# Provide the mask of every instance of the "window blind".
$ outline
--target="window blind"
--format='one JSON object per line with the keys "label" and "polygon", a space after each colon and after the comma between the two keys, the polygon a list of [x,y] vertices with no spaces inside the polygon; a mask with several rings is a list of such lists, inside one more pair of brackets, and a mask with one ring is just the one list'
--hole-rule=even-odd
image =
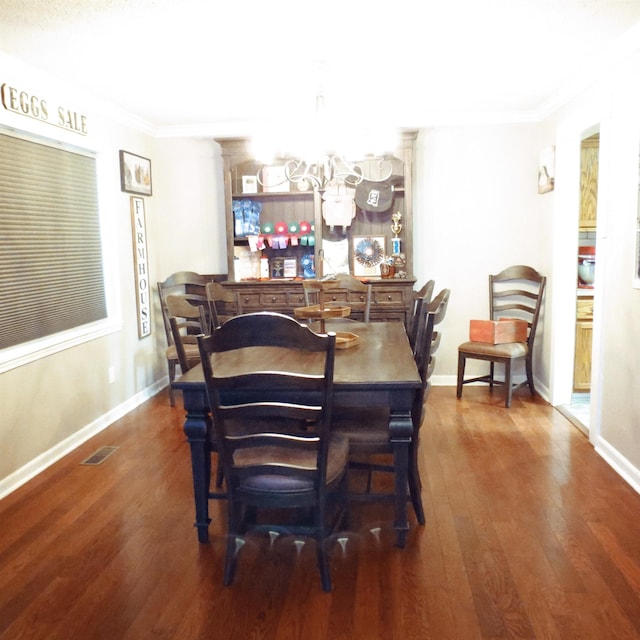
{"label": "window blind", "polygon": [[97,189],[95,157],[0,133],[0,350],[107,318]]}

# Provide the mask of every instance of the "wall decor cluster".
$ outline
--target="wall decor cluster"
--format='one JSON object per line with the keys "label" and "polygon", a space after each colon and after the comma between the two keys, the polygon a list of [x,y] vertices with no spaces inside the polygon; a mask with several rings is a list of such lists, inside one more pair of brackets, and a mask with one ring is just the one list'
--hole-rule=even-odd
{"label": "wall decor cluster", "polygon": [[129,193],[152,196],[151,165],[150,160],[122,150],[119,151],[120,163],[121,191]]}
{"label": "wall decor cluster", "polygon": [[149,276],[148,253],[146,235],[146,227],[144,199],[140,197],[130,197],[132,232],[135,282],[136,290],[136,300],[138,333],[139,339],[151,335],[151,314],[150,310],[151,300]]}

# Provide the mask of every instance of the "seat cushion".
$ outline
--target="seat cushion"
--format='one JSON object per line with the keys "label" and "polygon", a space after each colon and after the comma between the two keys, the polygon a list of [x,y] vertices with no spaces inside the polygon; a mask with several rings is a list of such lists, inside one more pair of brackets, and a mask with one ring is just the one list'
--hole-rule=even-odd
{"label": "seat cushion", "polygon": [[477,354],[483,356],[494,356],[504,358],[517,358],[526,356],[528,352],[528,347],[527,343],[512,343],[494,344],[482,342],[470,341],[464,343],[459,346],[459,353],[463,353],[471,355]]}
{"label": "seat cushion", "polygon": [[351,453],[384,453],[392,450],[389,438],[389,423],[390,415],[388,407],[345,407],[335,406],[333,412],[332,431],[346,436],[349,440]]}
{"label": "seat cushion", "polygon": [[[308,450],[286,449],[281,447],[267,446],[265,447],[253,447],[236,451],[234,456],[235,464],[239,466],[247,466],[279,462],[285,465],[293,465],[306,469],[314,469],[316,465],[316,451]],[[273,473],[253,476],[243,480],[240,488],[251,491],[258,491],[283,492],[288,493],[310,491],[314,488],[311,480],[302,476],[290,475],[281,475]],[[327,470],[327,485],[331,485],[341,477],[347,465],[349,449],[349,441],[345,436],[338,434],[330,434]]]}
{"label": "seat cushion", "polygon": [[[198,345],[184,344],[184,350],[186,355],[188,359],[199,359],[200,355]],[[166,358],[169,360],[178,360],[177,350],[175,345],[170,345],[166,350]]]}

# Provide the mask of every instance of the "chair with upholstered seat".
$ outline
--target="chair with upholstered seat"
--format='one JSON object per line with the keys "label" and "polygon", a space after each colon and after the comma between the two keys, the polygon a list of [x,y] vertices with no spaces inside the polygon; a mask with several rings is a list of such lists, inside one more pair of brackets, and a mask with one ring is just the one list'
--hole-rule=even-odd
{"label": "chair with upholstered seat", "polygon": [[[526,341],[497,344],[469,340],[458,347],[457,397],[461,399],[463,385],[476,382],[488,383],[492,392],[494,385],[505,385],[505,407],[511,406],[513,392],[522,387],[528,385],[531,395],[535,395],[533,372],[533,364],[534,342],[547,278],[529,266],[519,265],[509,267],[498,274],[489,276],[490,319],[495,321],[501,318],[514,318],[526,320],[528,325]],[[469,359],[488,361],[490,368],[488,374],[464,379],[466,363]],[[517,362],[524,362],[526,380],[518,383],[513,382],[513,368]],[[495,379],[495,363],[504,365],[504,380]]]}
{"label": "chair with upholstered seat", "polygon": [[428,280],[418,291],[414,292],[409,319],[407,325],[407,332],[412,349],[414,348],[419,324],[418,319],[423,308],[431,302],[435,285],[435,280]]}
{"label": "chair with upholstered seat", "polygon": [[316,540],[318,564],[324,591],[331,591],[327,545],[333,528],[330,522],[331,516],[345,508],[348,443],[346,437],[330,433],[336,334],[317,334],[290,317],[275,313],[263,312],[236,316],[219,325],[210,336],[199,336],[199,344],[205,382],[212,413],[216,442],[222,462],[227,491],[228,523],[224,584],[229,585],[233,581],[237,555],[244,539],[250,532],[263,531],[271,535],[284,534],[312,536]]}
{"label": "chair with upholstered seat", "polygon": [[[358,320],[366,322],[370,322],[370,312],[372,296],[372,284],[363,282],[350,274],[337,274],[334,285],[329,291],[325,291],[324,298],[325,306],[345,305],[351,307],[350,317],[341,320]],[[306,306],[317,304],[321,285],[317,280],[303,280],[303,287]],[[333,322],[339,319],[332,319]]]}
{"label": "chair with upholstered seat", "polygon": [[[169,379],[169,397],[171,406],[175,406],[175,398],[171,383],[175,380],[177,368],[179,361],[176,347],[173,340],[166,304],[166,296],[172,294],[188,294],[191,301],[201,304],[207,304],[205,290],[206,283],[212,278],[190,271],[181,271],[172,274],[163,281],[157,283],[157,287],[167,343],[166,355]],[[188,348],[192,351],[194,356],[197,352],[197,344],[196,349]]]}
{"label": "chair with upholstered seat", "polygon": [[[365,469],[368,473],[366,490],[349,493],[349,499],[356,501],[389,501],[395,499],[395,494],[372,491],[372,472],[395,472],[394,463],[388,464],[373,458],[394,453],[389,437],[389,411],[384,407],[335,406],[332,430],[347,436],[350,444],[350,464],[355,468]],[[431,356],[439,344],[433,340],[434,327],[444,320],[451,291],[444,289],[429,305],[425,305],[418,319],[419,325],[416,338],[417,350],[414,354],[422,384],[414,399],[411,412],[412,416],[413,431],[409,463],[409,494],[418,522],[424,525],[425,519],[421,496],[421,484],[418,463],[419,434],[424,415],[424,406],[430,390],[430,380],[436,360]]]}
{"label": "chair with upholstered seat", "polygon": [[200,362],[200,355],[197,342],[197,336],[205,332],[209,323],[205,307],[200,304],[193,304],[187,294],[171,294],[166,297],[166,304],[173,341],[176,348],[178,361],[183,374]]}
{"label": "chair with upholstered seat", "polygon": [[227,289],[221,284],[217,282],[209,282],[206,286],[206,295],[208,303],[209,313],[209,329],[208,334],[213,329],[232,317],[242,313],[241,302],[240,304],[239,294]]}

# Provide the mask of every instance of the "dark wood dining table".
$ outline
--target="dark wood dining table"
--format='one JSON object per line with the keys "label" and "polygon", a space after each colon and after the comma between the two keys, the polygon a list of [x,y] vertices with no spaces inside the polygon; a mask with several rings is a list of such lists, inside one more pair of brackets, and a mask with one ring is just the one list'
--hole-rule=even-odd
{"label": "dark wood dining table", "polygon": [[[356,345],[336,350],[334,377],[334,399],[336,403],[363,406],[384,406],[390,409],[389,436],[394,452],[395,482],[395,511],[394,524],[398,546],[404,547],[409,527],[407,506],[409,451],[413,432],[411,409],[414,395],[422,384],[403,323],[398,322],[336,323],[326,321],[326,331],[351,332],[359,337]],[[184,430],[190,445],[198,541],[205,543],[209,541],[208,528],[210,521],[208,508],[210,497],[224,497],[210,492],[211,476],[212,431],[213,427],[201,365],[196,365],[172,383],[173,388],[181,390],[186,414]]]}

